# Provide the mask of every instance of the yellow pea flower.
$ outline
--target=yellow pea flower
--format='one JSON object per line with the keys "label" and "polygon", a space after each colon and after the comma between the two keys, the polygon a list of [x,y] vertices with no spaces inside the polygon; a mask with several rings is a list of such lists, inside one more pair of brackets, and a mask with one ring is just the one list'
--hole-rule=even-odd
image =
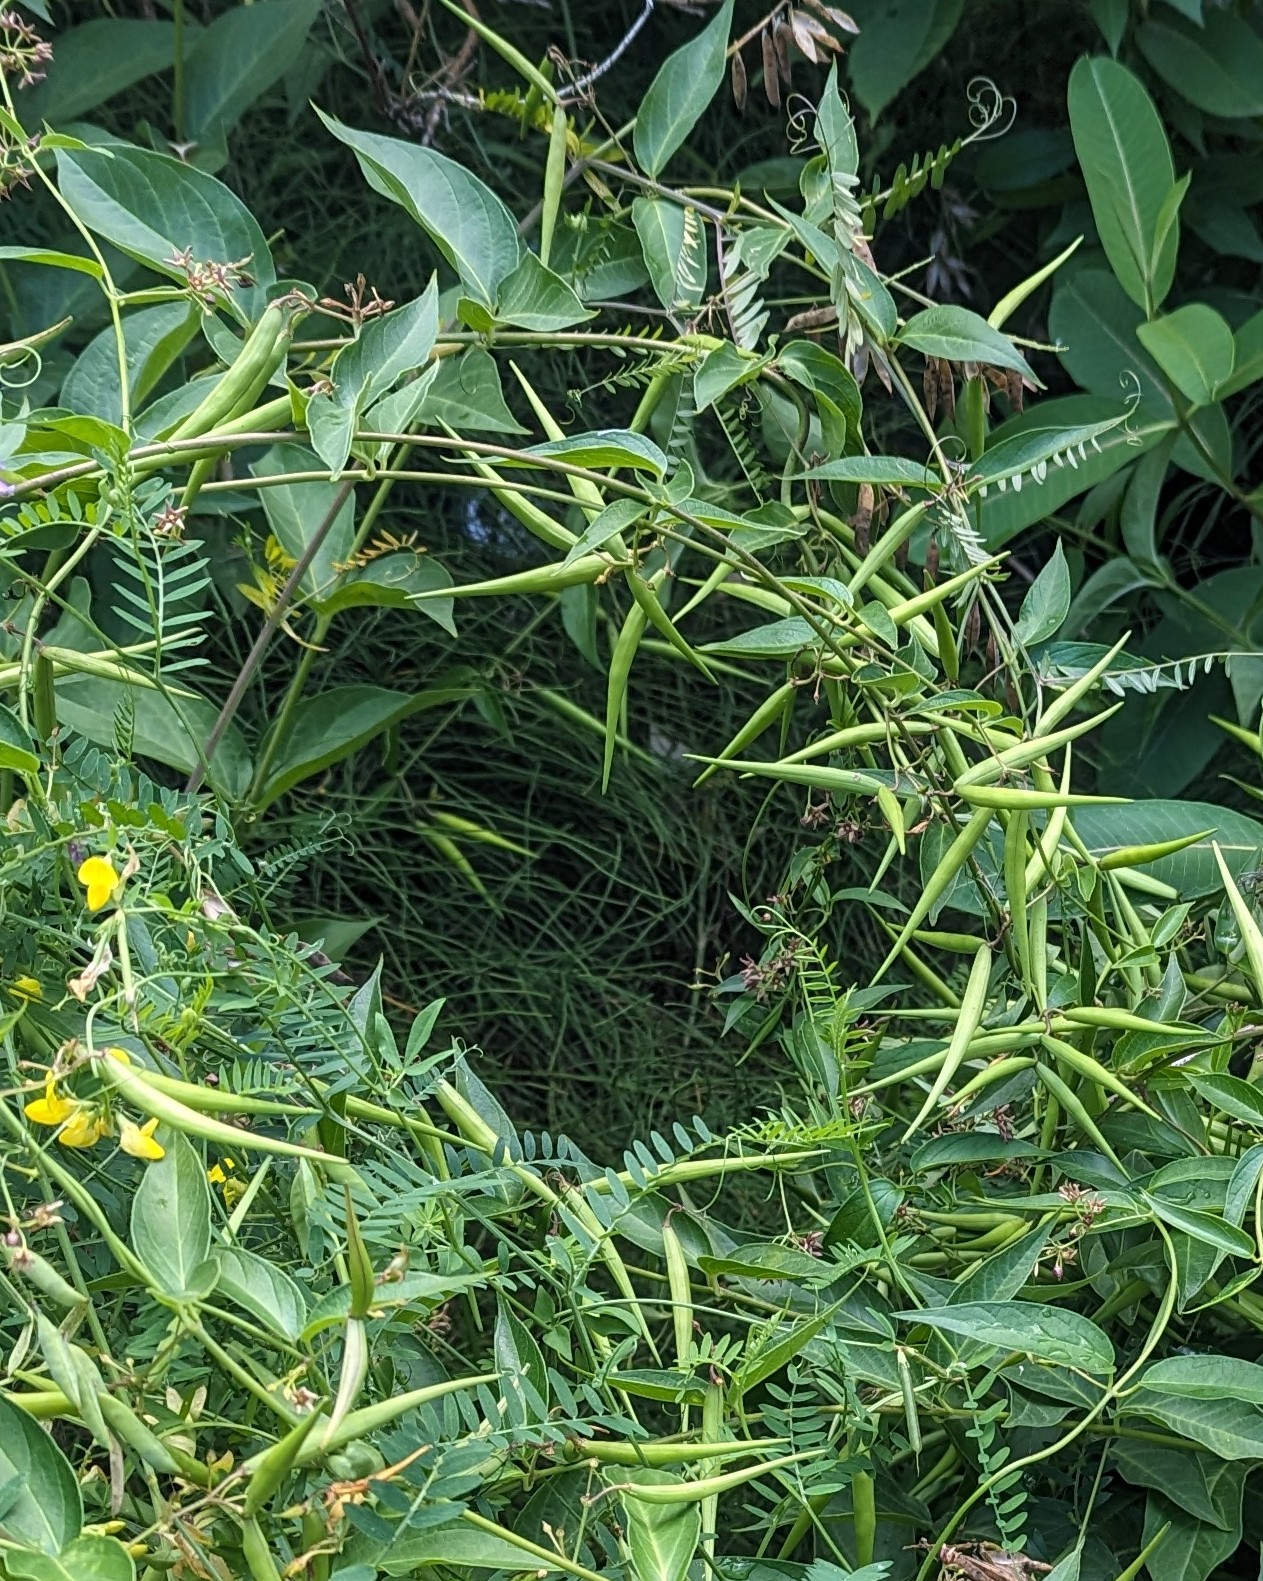
{"label": "yellow pea flower", "polygon": [[60,1130],[56,1139],[63,1146],[79,1149],[90,1148],[109,1131],[108,1121],[101,1115],[82,1105],[75,1105],[73,1113]]}
{"label": "yellow pea flower", "polygon": [[127,1050],[116,1046],[109,1046],[104,1051],[105,1055],[124,1065],[131,1065],[131,1058]]}
{"label": "yellow pea flower", "polygon": [[108,903],[120,881],[120,876],[108,858],[97,856],[90,856],[79,866],[77,873],[78,880],[87,890],[86,904],[90,911],[100,910]]}
{"label": "yellow pea flower", "polygon": [[227,1182],[227,1177],[220,1165],[216,1164],[207,1171],[207,1180],[212,1184],[219,1185],[223,1185]]}
{"label": "yellow pea flower", "polygon": [[46,1078],[43,1097],[33,1100],[25,1105],[25,1112],[28,1118],[40,1125],[53,1127],[61,1125],[72,1115],[77,1105],[71,1100],[59,1095],[56,1091],[56,1083],[51,1073]]}
{"label": "yellow pea flower", "polygon": [[155,1117],[138,1126],[128,1118],[120,1117],[120,1148],[132,1157],[147,1160],[159,1160],[165,1156],[165,1148],[155,1140],[154,1133],[159,1120]]}

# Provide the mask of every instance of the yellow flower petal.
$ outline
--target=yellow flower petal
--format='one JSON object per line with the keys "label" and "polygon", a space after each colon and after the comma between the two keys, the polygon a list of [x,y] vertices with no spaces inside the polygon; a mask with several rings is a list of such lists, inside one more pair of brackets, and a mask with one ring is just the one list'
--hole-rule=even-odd
{"label": "yellow flower petal", "polygon": [[222,1168],[217,1164],[207,1171],[207,1180],[212,1184],[223,1185],[227,1178]]}
{"label": "yellow flower petal", "polygon": [[11,990],[12,996],[30,1001],[38,1001],[42,999],[42,987],[38,980],[29,976],[20,976],[14,980]]}
{"label": "yellow flower petal", "polygon": [[48,1126],[59,1126],[73,1113],[76,1107],[74,1102],[57,1094],[55,1081],[51,1076],[46,1079],[44,1096],[28,1103],[23,1107],[27,1117],[37,1124]]}
{"label": "yellow flower petal", "polygon": [[87,890],[86,905],[91,912],[105,907],[121,881],[119,875],[109,859],[98,856],[87,857],[77,871],[77,879]]}
{"label": "yellow flower petal", "polygon": [[126,1049],[115,1046],[105,1048],[104,1052],[107,1056],[124,1065],[130,1065],[132,1059]]}
{"label": "yellow flower petal", "polygon": [[154,1132],[159,1120],[155,1117],[138,1126],[125,1116],[120,1121],[120,1148],[133,1157],[146,1160],[158,1160],[165,1156],[165,1148],[154,1139]]}
{"label": "yellow flower petal", "polygon": [[61,1145],[73,1148],[90,1148],[109,1130],[108,1124],[102,1116],[81,1105],[76,1105],[74,1112],[62,1127],[56,1139]]}

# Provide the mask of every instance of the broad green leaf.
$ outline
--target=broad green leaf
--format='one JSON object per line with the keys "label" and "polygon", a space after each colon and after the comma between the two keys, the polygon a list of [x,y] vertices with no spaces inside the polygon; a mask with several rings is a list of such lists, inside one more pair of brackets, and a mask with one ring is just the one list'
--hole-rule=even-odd
{"label": "broad green leaf", "polygon": [[76,1538],[59,1555],[7,1552],[6,1557],[7,1573],[17,1581],[135,1581],[135,1564],[126,1548],[114,1537],[95,1534],[86,1534]]}
{"label": "broad green leaf", "polygon": [[1162,1492],[1170,1500],[1198,1520],[1216,1524],[1219,1517],[1210,1492],[1214,1475],[1224,1464],[1202,1451],[1120,1436],[1112,1447],[1111,1456],[1120,1473],[1130,1483]]}
{"label": "broad green leaf", "polygon": [[1207,1581],[1224,1573],[1221,1567],[1241,1546],[1243,1494],[1247,1468],[1239,1464],[1220,1465],[1208,1475],[1208,1486],[1217,1517],[1212,1523],[1196,1520],[1180,1508],[1177,1501],[1156,1492],[1149,1494],[1140,1543],[1146,1547],[1166,1530],[1148,1565],[1149,1575],[1161,1577],[1161,1581]]}
{"label": "broad green leaf", "polygon": [[58,155],[59,184],[63,196],[86,226],[127,254],[184,285],[186,272],[172,260],[187,249],[195,262],[241,263],[256,284],[233,287],[233,297],[250,317],[263,308],[264,288],[275,281],[275,270],[265,238],[253,216],[236,195],[210,175],[171,157],[125,145]]}
{"label": "broad green leaf", "polygon": [[432,597],[417,599],[418,594],[429,594],[452,585],[450,574],[439,562],[412,549],[373,558],[367,565],[353,567],[343,575],[334,589],[321,598],[322,613],[331,614],[353,607],[413,608],[437,622],[451,635],[455,635],[452,600]]}
{"label": "broad green leaf", "polygon": [[205,1288],[200,1273],[209,1256],[211,1244],[211,1204],[204,1166],[200,1155],[182,1133],[163,1126],[159,1139],[165,1149],[164,1158],[147,1164],[131,1205],[131,1248],[164,1292],[177,1299]]}
{"label": "broad green leaf", "polygon": [[200,33],[186,59],[185,136],[201,143],[232,129],[244,111],[284,76],[296,59],[320,10],[320,0],[258,0],[250,5],[232,5]]}
{"label": "broad green leaf", "polygon": [[1263,864],[1263,825],[1232,809],[1194,801],[1138,800],[1122,807],[1088,806],[1074,809],[1074,828],[1091,853],[1099,858],[1118,848],[1159,843],[1211,830],[1215,831],[1177,853],[1144,865],[1144,873],[1175,888],[1187,901],[1215,893],[1222,887],[1211,844],[1217,844],[1233,876]]}
{"label": "broad green leaf", "polygon": [[744,353],[729,341],[710,351],[694,371],[694,405],[698,412],[703,411],[724,395],[756,374],[761,364],[757,358]]}
{"label": "broad green leaf", "polygon": [[1173,1432],[1206,1448],[1223,1460],[1263,1460],[1263,1410],[1251,1403],[1222,1394],[1213,1399],[1188,1398],[1142,1387],[1124,1397],[1122,1408],[1127,1414],[1151,1417],[1169,1427]]}
{"label": "broad green leaf", "polygon": [[1232,374],[1219,392],[1225,397],[1236,393],[1263,378],[1263,309],[1251,316],[1234,334],[1234,364]]}
{"label": "broad green leaf", "polygon": [[[58,715],[60,722],[101,747],[114,748],[114,719],[119,709],[134,710],[133,735],[135,753],[188,774],[199,764],[198,749],[206,740],[219,714],[219,707],[201,696],[165,695],[160,692],[95,677],[67,675],[59,678],[56,685]],[[247,788],[251,772],[250,753],[240,729],[233,723],[224,734],[210,763],[209,784],[232,800],[239,797]],[[183,676],[177,682],[181,694],[188,689]]]}
{"label": "broad green leaf", "polygon": [[637,197],[632,204],[633,222],[654,291],[662,305],[669,311],[693,310],[700,305],[706,286],[707,270],[704,229],[696,210],[666,198]]}
{"label": "broad green leaf", "polygon": [[0,247],[0,261],[24,262],[49,267],[56,267],[86,274],[97,280],[102,278],[101,265],[92,257],[36,246],[6,245]]}
{"label": "broad green leaf", "polygon": [[[701,1536],[701,1503],[695,1500],[667,1504],[651,1503],[625,1493],[622,1498],[625,1531],[635,1581],[685,1581]],[[678,1475],[643,1467],[618,1468],[616,1475],[618,1482],[656,1486],[679,1486],[682,1480]]]}
{"label": "broad green leaf", "polygon": [[657,177],[677,149],[681,146],[724,81],[725,59],[735,0],[725,0],[719,11],[697,36],[665,59],[639,106],[633,134],[633,146],[637,162],[647,176]]}
{"label": "broad green leaf", "polygon": [[698,1258],[698,1267],[709,1276],[726,1275],[762,1281],[784,1280],[812,1289],[824,1288],[836,1277],[831,1259],[813,1257],[794,1248],[776,1243],[743,1244],[737,1251],[725,1256],[703,1256]]}
{"label": "broad green leaf", "polygon": [[1084,390],[1117,403],[1136,390],[1143,412],[1172,419],[1174,415],[1171,400],[1158,368],[1136,339],[1136,331],[1145,315],[1124,292],[1114,277],[1102,270],[1082,269],[1056,287],[1050,309],[1049,326],[1051,335],[1066,348],[1061,354],[1064,367]]}
{"label": "broad green leaf", "polygon": [[547,1366],[538,1343],[529,1326],[516,1316],[502,1300],[498,1306],[494,1335],[494,1351],[496,1367],[500,1373],[503,1387],[523,1378],[530,1387],[539,1404],[532,1402],[523,1394],[522,1405],[530,1420],[540,1409],[547,1413],[549,1398],[549,1384]]}
{"label": "broad green leaf", "polygon": [[[36,129],[43,120],[59,127],[80,117],[151,74],[170,69],[174,60],[175,26],[168,20],[144,20],[114,16],[94,18],[60,32],[44,79],[23,95],[19,110],[29,128]],[[190,35],[194,33],[194,23],[185,23]]]}
{"label": "broad green leaf", "polygon": [[624,467],[649,473],[660,480],[665,473],[668,465],[667,457],[653,441],[631,430],[610,429],[583,433],[529,447],[502,461],[500,466],[529,465],[532,457],[557,459],[584,468]]}
{"label": "broad green leaf", "polygon": [[[847,438],[854,440],[859,436],[863,407],[859,386],[849,368],[833,353],[812,341],[792,341],[778,351],[777,366],[786,377],[812,391],[820,399],[827,401],[844,418]],[[826,410],[819,408],[825,439],[830,449],[842,448],[841,442],[835,447],[831,442]]]}
{"label": "broad green leaf", "polygon": [[404,374],[421,367],[431,354],[438,331],[438,300],[437,281],[433,276],[424,294],[404,306],[364,324],[355,340],[337,354],[330,373],[334,384],[333,400],[341,407],[361,411],[382,397]]}
{"label": "broad green leaf", "polygon": [[1017,371],[1036,385],[1038,381],[1026,360],[1007,337],[975,312],[959,306],[947,304],[923,309],[908,320],[898,337],[899,343],[930,356],[956,362],[983,364]]}
{"label": "broad green leaf", "polygon": [[1205,303],[1189,303],[1168,314],[1138,326],[1136,333],[1141,343],[1184,396],[1197,407],[1209,404],[1232,374],[1235,354],[1233,333],[1223,317]]}
{"label": "broad green leaf", "polygon": [[[1070,500],[1098,484],[1175,432],[1174,415],[1153,415],[1144,411],[1131,414],[1116,399],[1104,399],[1096,395],[1075,395],[1046,401],[1001,425],[993,432],[993,448],[1016,459],[1028,433],[1038,433],[1041,450],[1049,441],[1052,432],[1044,426],[1051,418],[1067,435],[1098,431],[1096,441],[1058,453],[1062,459],[1049,463],[1041,476],[1024,471],[1019,490],[1012,476],[1003,475],[999,484],[986,484],[986,497],[976,494],[970,506],[986,546],[994,552],[1027,527],[1048,518]],[[989,448],[978,465],[983,468],[992,452]],[[997,455],[996,466],[1007,465],[1003,454]]]}
{"label": "broad green leaf", "polygon": [[743,1395],[773,1376],[803,1351],[836,1317],[841,1303],[836,1303],[810,1318],[773,1332],[763,1345],[747,1350],[731,1385],[734,1395]]}
{"label": "broad green leaf", "polygon": [[704,652],[737,657],[770,658],[790,658],[805,650],[820,646],[822,640],[816,628],[803,617],[795,616],[776,620],[733,637],[704,645]]}
{"label": "broad green leaf", "polygon": [[811,469],[804,475],[809,478],[846,483],[866,483],[889,486],[909,486],[933,489],[943,487],[943,478],[930,461],[920,462],[897,456],[848,456],[827,462]]}
{"label": "broad green leaf", "polygon": [[[528,432],[516,420],[505,401],[499,370],[494,358],[483,347],[473,347],[459,356],[441,360],[413,421],[419,426],[440,427],[445,425],[463,433],[468,431],[516,434]],[[366,421],[370,427],[377,427],[379,406],[368,413]],[[387,423],[384,431],[396,431]]]}
{"label": "broad green leaf", "polygon": [[467,291],[488,309],[494,308],[499,288],[517,267],[523,252],[512,215],[493,191],[456,161],[422,145],[349,128],[318,109],[317,113],[329,131],[354,151],[370,187],[402,206],[430,236]]}
{"label": "broad green leaf", "polygon": [[1059,537],[1052,556],[1031,585],[1023,601],[1014,630],[1015,637],[1029,648],[1050,639],[1063,625],[1070,607],[1071,597],[1070,573]]}
{"label": "broad green leaf", "polygon": [[45,1554],[58,1554],[79,1534],[84,1518],[78,1484],[69,1462],[43,1428],[28,1415],[0,1395],[0,1487],[10,1487],[16,1478],[19,1490],[0,1516],[0,1527],[11,1541],[26,1544]]}
{"label": "broad green leaf", "polygon": [[1181,1355],[1164,1358],[1146,1369],[1141,1380],[1145,1389],[1163,1394],[1210,1401],[1227,1398],[1263,1407],[1263,1366],[1234,1356],[1216,1353],[1203,1355]]}
{"label": "broad green leaf", "polygon": [[1094,1323],[1076,1312],[1040,1303],[1011,1301],[995,1303],[969,1303],[926,1311],[895,1314],[908,1324],[923,1323],[979,1342],[1029,1354],[1040,1360],[1094,1374],[1108,1374],[1115,1365],[1114,1348],[1107,1334]]}
{"label": "broad green leaf", "polygon": [[1170,1226],[1197,1241],[1230,1255],[1252,1257],[1255,1249],[1252,1238],[1236,1227],[1228,1224],[1214,1214],[1185,1207],[1169,1201],[1161,1195],[1143,1192],[1141,1198],[1155,1214]]}
{"label": "broad green leaf", "polygon": [[874,121],[916,75],[925,69],[940,54],[956,26],[963,9],[963,0],[860,0],[844,8],[859,26],[859,34],[850,45],[847,57],[850,79],[857,99]]}
{"label": "broad green leaf", "polygon": [[294,712],[286,740],[275,758],[260,801],[261,808],[269,805],[299,782],[352,755],[368,742],[416,712],[435,705],[436,700],[448,700],[448,693],[406,693],[369,685],[349,685],[304,697]]}
{"label": "broad green leaf", "polygon": [[494,316],[498,322],[541,333],[546,333],[567,328],[592,318],[596,310],[587,308],[569,284],[559,275],[544,265],[534,253],[525,252],[516,268],[500,285]]}
{"label": "broad green leaf", "polygon": [[227,1298],[257,1318],[274,1333],[291,1343],[296,1343],[305,1326],[307,1311],[306,1299],[301,1288],[284,1270],[265,1258],[238,1247],[221,1247],[214,1252],[219,1274],[214,1288],[217,1298]]}
{"label": "broad green leaf", "polygon": [[460,1521],[416,1530],[405,1526],[376,1561],[377,1568],[389,1576],[412,1577],[435,1566],[518,1572],[554,1572],[562,1568],[510,1542],[507,1536],[501,1537]]}
{"label": "broad green leaf", "polygon": [[1263,39],[1245,18],[1216,5],[1208,10],[1201,28],[1161,20],[1148,20],[1137,30],[1136,41],[1147,63],[1182,99],[1217,118],[1253,117],[1263,114]]}
{"label": "broad green leaf", "polygon": [[[310,540],[325,521],[339,491],[337,486],[321,478],[270,486],[259,491],[270,529],[292,564],[302,556]],[[353,493],[344,500],[300,583],[303,594],[316,600],[332,589],[350,552],[354,536],[355,503]],[[325,472],[317,456],[299,444],[287,442],[272,446],[250,466],[254,477]]]}
{"label": "broad green leaf", "polygon": [[[480,1287],[490,1282],[491,1274],[460,1274],[438,1275],[421,1272],[407,1272],[400,1279],[382,1283],[374,1293],[374,1309],[386,1311],[414,1306],[425,1311],[432,1310],[462,1291]],[[327,1329],[344,1321],[350,1309],[351,1293],[348,1285],[335,1287],[310,1310],[302,1335],[303,1341],[308,1341]]]}
{"label": "broad green leaf", "polygon": [[1027,1283],[1047,1242],[1049,1229],[1045,1227],[1034,1230],[1003,1250],[988,1258],[956,1283],[947,1303],[952,1306],[982,1302],[1012,1301]]}
{"label": "broad green leaf", "polygon": [[38,773],[40,761],[34,749],[35,742],[29,731],[9,708],[0,703],[0,768],[11,769],[28,776]]}
{"label": "broad green leaf", "polygon": [[1076,64],[1069,79],[1068,104],[1075,149],[1086,182],[1099,237],[1117,279],[1130,298],[1149,314],[1162,302],[1171,287],[1178,248],[1178,225],[1172,223],[1155,253],[1162,213],[1176,180],[1169,144],[1157,110],[1142,83],[1125,67],[1112,59],[1083,57]]}
{"label": "broad green leaf", "polygon": [[[198,313],[192,304],[182,301],[161,304],[128,314],[123,320],[129,392],[132,412],[136,412],[197,331]],[[95,336],[76,361],[62,385],[60,402],[70,409],[99,416],[114,424],[122,424],[122,411],[116,337],[112,325]]]}
{"label": "broad green leaf", "polygon": [[1189,1071],[1187,1075],[1190,1084],[1198,1094],[1214,1107],[1258,1130],[1263,1130],[1263,1092],[1248,1082],[1231,1074]]}

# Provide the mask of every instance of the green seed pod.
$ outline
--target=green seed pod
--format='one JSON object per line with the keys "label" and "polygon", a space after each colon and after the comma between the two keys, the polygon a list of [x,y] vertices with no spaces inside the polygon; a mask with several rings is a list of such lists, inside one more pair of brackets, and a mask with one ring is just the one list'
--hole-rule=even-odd
{"label": "green seed pod", "polygon": [[213,431],[218,424],[249,408],[279,365],[288,345],[292,307],[276,303],[268,306],[246,339],[234,361],[194,411],[180,423],[169,437],[176,440],[196,438]]}
{"label": "green seed pod", "polygon": [[[298,1454],[321,1412],[313,1409],[273,1446],[257,1463],[246,1492],[244,1511],[247,1517],[255,1517],[272,1497],[295,1466]],[[351,1477],[364,1474],[352,1471]]]}
{"label": "green seed pod", "polygon": [[368,1315],[375,1290],[375,1278],[372,1262],[359,1227],[349,1185],[344,1185],[347,1232],[347,1260],[351,1297],[350,1316],[354,1319],[363,1319]]}
{"label": "green seed pod", "polygon": [[26,1245],[11,1248],[5,1245],[4,1254],[9,1269],[29,1282],[38,1292],[62,1307],[69,1309],[85,1305],[87,1298],[77,1290],[45,1259]]}

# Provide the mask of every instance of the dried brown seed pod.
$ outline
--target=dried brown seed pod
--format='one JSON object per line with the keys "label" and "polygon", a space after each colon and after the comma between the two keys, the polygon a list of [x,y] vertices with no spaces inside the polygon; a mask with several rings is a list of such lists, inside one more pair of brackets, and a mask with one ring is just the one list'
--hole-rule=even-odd
{"label": "dried brown seed pod", "polygon": [[779,108],[781,101],[779,72],[775,46],[770,32],[765,28],[761,36],[761,47],[763,70],[763,87],[769,103],[775,108]]}
{"label": "dried brown seed pod", "polygon": [[744,111],[747,97],[747,77],[745,65],[740,51],[736,51],[731,58],[730,75],[731,88],[735,104],[738,111]]}

